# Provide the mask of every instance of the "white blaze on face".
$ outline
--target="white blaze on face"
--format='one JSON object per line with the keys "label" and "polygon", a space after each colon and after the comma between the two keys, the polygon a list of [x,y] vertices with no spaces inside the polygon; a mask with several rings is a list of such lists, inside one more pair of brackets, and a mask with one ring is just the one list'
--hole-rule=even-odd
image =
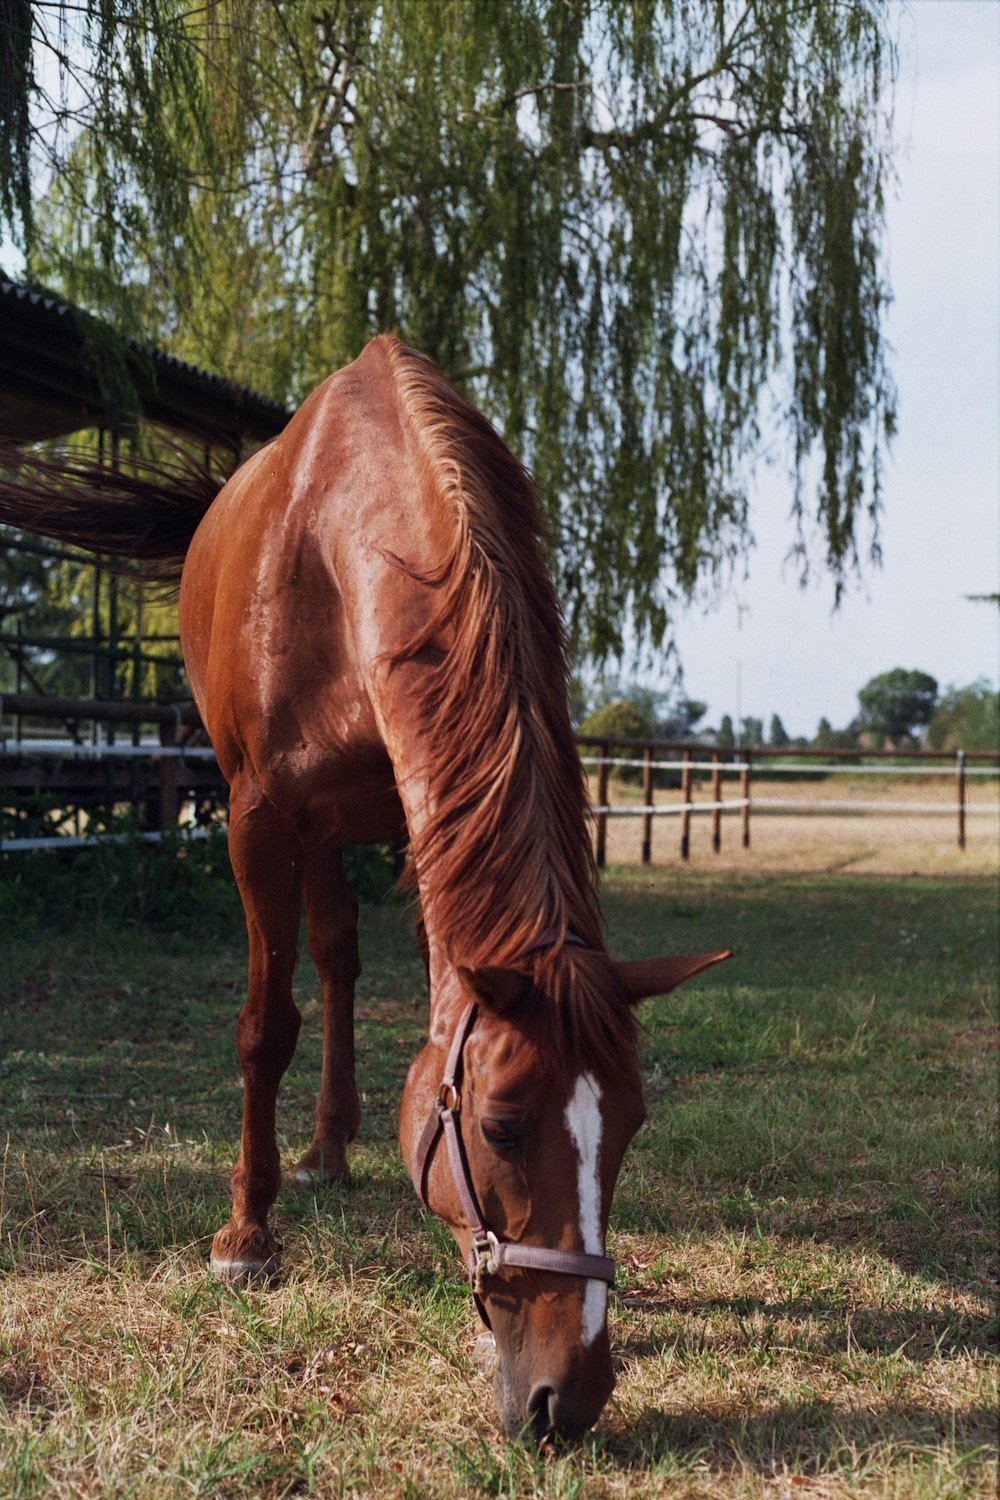
{"label": "white blaze on face", "polygon": [[[586,1253],[602,1255],[604,1251],[601,1234],[601,1187],[598,1167],[603,1124],[600,1106],[601,1089],[591,1074],[583,1074],[577,1080],[565,1110],[565,1122],[578,1156],[577,1178],[579,1206],[579,1225],[583,1248]],[[585,1289],[581,1316],[583,1344],[587,1347],[596,1339],[605,1323],[607,1304],[607,1285],[603,1282],[588,1279]]]}

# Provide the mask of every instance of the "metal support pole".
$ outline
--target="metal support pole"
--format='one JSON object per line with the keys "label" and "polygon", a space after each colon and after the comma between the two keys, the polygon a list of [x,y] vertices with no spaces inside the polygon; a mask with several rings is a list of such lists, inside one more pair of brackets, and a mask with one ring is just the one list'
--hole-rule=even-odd
{"label": "metal support pole", "polygon": [[[90,697],[97,700],[104,692],[106,687],[100,665],[101,609],[101,589],[103,573],[99,560],[95,558],[93,564],[91,614],[91,676]],[[103,467],[106,461],[107,430],[102,426],[98,433],[98,462]],[[91,739],[95,745],[99,738],[99,726],[96,718],[91,725]]]}
{"label": "metal support pole", "polygon": [[[108,574],[108,638],[106,651],[105,680],[105,695],[109,702],[118,698],[117,668],[120,627],[119,612],[119,577],[112,567]],[[110,756],[106,762],[107,772],[107,817],[111,818],[114,812],[117,764]],[[110,435],[110,468],[112,473],[119,472],[119,437],[117,429],[112,429]],[[107,743],[113,745],[116,739],[116,727],[114,721],[109,721],[105,727]]]}
{"label": "metal support pole", "polygon": [[108,579],[108,608],[109,616],[108,643],[106,657],[106,690],[105,695],[108,701],[114,701],[119,697],[117,668],[119,652],[120,623],[119,602],[119,577],[112,571]]}
{"label": "metal support pole", "polygon": [[966,821],[967,783],[965,771],[965,750],[959,749],[956,753],[956,769],[958,812],[958,847],[964,851],[966,845]]}
{"label": "metal support pole", "polygon": [[[163,832],[176,827],[178,815],[178,792],[177,777],[178,763],[176,757],[170,756],[161,758],[159,764],[159,782],[160,786],[159,807],[159,830]],[[161,747],[174,747],[177,741],[178,719],[162,722],[159,726],[159,736]]]}
{"label": "metal support pole", "polygon": [[[23,648],[18,644],[15,653],[15,691],[17,695],[21,695],[23,691]],[[20,713],[16,713],[14,723],[14,733],[15,741],[19,743],[22,738],[22,721]],[[19,643],[22,633],[22,622],[19,615],[15,621],[15,633]]]}
{"label": "metal support pole", "polygon": [[712,764],[711,799],[715,805],[712,812],[712,844],[713,852],[719,853],[721,849],[722,810],[720,805],[722,798],[721,767],[721,759],[718,750],[712,752]]}
{"label": "metal support pole", "polygon": [[[103,689],[99,671],[99,642],[101,630],[101,621],[100,617],[102,569],[96,561],[93,565],[92,590],[91,627],[90,692],[91,699],[98,699]],[[99,726],[95,719],[91,726],[91,739],[96,745],[99,737]]]}
{"label": "metal support pole", "polygon": [[741,773],[741,796],[744,804],[742,810],[742,846],[745,850],[750,847],[750,795],[751,757],[749,749],[742,752],[744,764]]}
{"label": "metal support pole", "polygon": [[[138,583],[135,587],[135,626],[132,647],[131,676],[131,699],[136,702],[141,701],[142,691],[142,641],[144,625],[144,599],[143,586]],[[139,745],[141,737],[141,725],[136,721],[132,732],[133,744]]]}
{"label": "metal support pole", "polygon": [[[597,796],[599,810],[608,806],[608,791],[609,767],[607,763],[610,751],[608,741],[602,741],[599,750],[600,759]],[[598,868],[604,868],[606,861],[607,821],[607,812],[599,811],[597,817],[596,861]]]}
{"label": "metal support pole", "polygon": [[[642,786],[643,804],[647,809],[653,806],[653,774],[652,751],[648,746],[643,749],[643,777]],[[645,866],[651,863],[651,841],[653,821],[652,813],[648,811],[643,815],[642,848],[641,861]]]}
{"label": "metal support pole", "polygon": [[[681,783],[682,803],[687,804],[691,801],[692,786],[691,751],[685,748],[682,757],[683,763]],[[691,813],[686,807],[681,816],[681,828],[680,851],[682,860],[688,860],[690,853],[690,841]]]}

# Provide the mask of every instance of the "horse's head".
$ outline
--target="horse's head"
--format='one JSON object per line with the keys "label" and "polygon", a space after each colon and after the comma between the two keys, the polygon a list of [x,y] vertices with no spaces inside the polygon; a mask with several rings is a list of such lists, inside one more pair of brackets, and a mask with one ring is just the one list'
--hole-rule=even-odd
{"label": "horse's head", "polygon": [[479,1309],[496,1338],[495,1400],[504,1428],[511,1436],[529,1427],[536,1436],[580,1434],[595,1422],[614,1386],[607,1323],[607,1294],[613,1270],[604,1253],[608,1216],[625,1149],[645,1117],[630,1007],[647,995],[664,992],[728,953],[616,964],[602,953],[566,948],[530,975],[496,967],[456,971],[467,1003],[447,1041],[430,1041],[411,1065],[400,1113],[400,1142],[419,1194],[451,1229],[465,1256]]}

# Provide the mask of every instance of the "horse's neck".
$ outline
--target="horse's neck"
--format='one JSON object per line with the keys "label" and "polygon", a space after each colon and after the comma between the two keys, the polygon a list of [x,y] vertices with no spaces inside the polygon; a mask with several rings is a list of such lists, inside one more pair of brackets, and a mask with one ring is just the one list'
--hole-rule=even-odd
{"label": "horse's neck", "polygon": [[[582,791],[565,705],[559,701],[563,664],[558,615],[543,564],[522,475],[501,445],[465,413],[469,443],[430,455],[417,449],[412,426],[380,422],[386,438],[339,487],[329,530],[338,584],[357,661],[394,774],[416,858],[416,875],[439,981],[448,993],[446,953],[459,963],[512,962],[528,945],[534,930],[567,923],[595,942],[600,934],[589,879]],[[507,497],[496,513],[484,488],[507,463]],[[455,469],[463,476],[459,494],[452,491]],[[443,656],[449,673],[434,682]]]}
{"label": "horse's neck", "polygon": [[472,997],[464,991],[455,968],[449,959],[442,941],[432,931],[428,931],[429,1004],[428,1036],[430,1042],[446,1051],[450,1046],[461,1014]]}

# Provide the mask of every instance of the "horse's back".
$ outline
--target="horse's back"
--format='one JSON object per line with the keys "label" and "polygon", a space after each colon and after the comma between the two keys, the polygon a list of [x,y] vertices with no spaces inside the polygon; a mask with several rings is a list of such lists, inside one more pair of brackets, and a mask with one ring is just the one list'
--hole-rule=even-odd
{"label": "horse's back", "polygon": [[348,841],[387,836],[401,819],[383,736],[368,688],[373,659],[396,644],[385,618],[385,573],[399,577],[385,553],[422,554],[415,457],[400,412],[384,342],[377,339],[354,364],[331,377],[315,390],[278,438],[250,458],[222,489],[191,542],[181,586],[181,629],[192,687],[227,778],[252,778],[264,794],[300,819],[307,817]]}

